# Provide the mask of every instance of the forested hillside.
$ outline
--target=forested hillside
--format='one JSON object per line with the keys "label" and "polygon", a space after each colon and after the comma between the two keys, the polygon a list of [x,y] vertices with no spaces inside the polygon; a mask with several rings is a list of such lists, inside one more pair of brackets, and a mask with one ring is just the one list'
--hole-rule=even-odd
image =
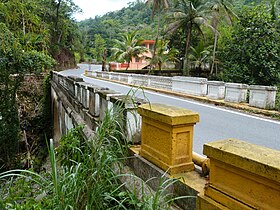
{"label": "forested hillside", "polygon": [[[44,84],[45,88],[43,91],[43,79],[39,75],[53,69],[59,70],[67,68],[73,68],[76,66],[74,54],[79,48],[79,33],[77,24],[72,17],[73,13],[79,9],[71,0],[0,0],[0,145],[0,171],[17,167],[33,167],[35,160],[34,156],[39,153],[39,145],[46,143],[46,137],[50,138],[51,128],[51,119],[48,100],[49,99],[48,76]],[[32,72],[33,76],[27,76]]]}
{"label": "forested hillside", "polygon": [[79,45],[79,33],[77,25],[72,16],[74,12],[78,11],[78,7],[73,4],[72,0],[58,0],[60,1],[50,0],[0,0],[0,20],[20,43],[25,52],[31,51],[31,50],[52,56],[57,62],[56,68],[61,69],[75,66],[74,55],[74,51],[78,49]]}
{"label": "forested hillside", "polygon": [[103,16],[98,16],[93,19],[89,19],[84,21],[79,22],[79,27],[82,32],[84,49],[83,50],[81,56],[82,61],[92,59],[101,60],[99,51],[101,52],[103,51],[100,47],[104,49],[106,47],[111,55],[110,49],[114,46],[114,39],[121,39],[121,35],[124,33],[137,30],[142,39],[154,39],[155,35],[155,28],[156,24],[151,18],[151,13],[152,11],[150,6],[145,4],[144,1],[138,0],[135,2],[129,3],[128,7],[122,9],[118,11],[110,12]]}

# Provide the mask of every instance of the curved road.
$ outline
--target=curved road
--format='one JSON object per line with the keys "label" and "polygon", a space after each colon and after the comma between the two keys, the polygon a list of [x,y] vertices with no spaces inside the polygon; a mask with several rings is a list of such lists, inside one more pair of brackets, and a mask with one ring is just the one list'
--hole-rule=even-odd
{"label": "curved road", "polygon": [[[219,107],[215,107],[214,105],[205,104],[191,100],[172,96],[145,90],[144,96],[142,91],[138,89],[136,96],[141,98],[146,97],[153,103],[161,103],[181,107],[198,112],[200,116],[200,122],[195,126],[194,139],[194,151],[202,155],[203,144],[208,142],[230,138],[234,138],[271,148],[278,150],[280,150],[280,122],[272,120],[266,119]],[[111,89],[124,94],[128,93],[131,89],[131,87],[96,79],[88,78],[83,76],[85,81],[93,84]],[[80,65],[80,69],[63,71],[62,74],[67,75],[81,75],[85,69],[89,69],[89,65]],[[101,66],[90,65],[91,70],[100,70]]]}

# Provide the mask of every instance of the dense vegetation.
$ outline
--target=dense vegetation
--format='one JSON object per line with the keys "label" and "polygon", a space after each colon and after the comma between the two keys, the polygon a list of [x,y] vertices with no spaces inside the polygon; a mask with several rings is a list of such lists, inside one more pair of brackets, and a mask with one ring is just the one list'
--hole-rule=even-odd
{"label": "dense vegetation", "polygon": [[[126,154],[126,148],[125,138],[119,124],[120,118],[122,116],[122,109],[112,117],[108,112],[103,122],[98,129],[93,139],[84,141],[82,133],[82,126],[72,130],[65,136],[61,140],[61,141],[56,153],[51,142],[50,149],[51,168],[48,172],[39,174],[25,170],[17,170],[0,173],[0,182],[3,186],[0,190],[0,208],[3,209],[136,209],[152,209],[156,210],[167,209],[171,206],[174,200],[171,196],[164,190],[176,181],[170,179],[166,181],[159,181],[158,191],[153,195],[151,189],[144,187],[144,182],[130,174],[120,174],[120,170],[124,169],[122,163]],[[125,183],[121,185],[120,179],[126,180],[129,179],[135,179],[132,183],[138,183],[138,188],[131,187],[130,191],[125,188]],[[185,199],[190,199],[186,195]]]}
{"label": "dense vegetation", "polygon": [[[0,171],[16,167],[25,167],[25,163],[20,165],[19,164],[21,157],[16,155],[23,150],[18,142],[21,140],[26,142],[26,147],[30,147],[39,144],[30,140],[28,130],[33,130],[29,133],[35,133],[35,129],[42,136],[41,141],[45,142],[44,135],[49,133],[49,129],[45,124],[49,123],[50,116],[45,104],[47,100],[47,90],[43,93],[33,94],[38,90],[32,90],[38,88],[35,84],[37,80],[29,78],[31,80],[25,84],[30,85],[31,90],[26,90],[20,88],[25,76],[28,72],[37,75],[46,72],[54,67],[58,69],[70,68],[75,66],[74,51],[78,49],[79,43],[78,28],[76,23],[71,16],[78,8],[73,4],[72,0],[61,0],[57,1],[53,0],[0,0],[0,38],[1,42],[0,49],[0,139],[1,146],[0,151]],[[26,112],[26,103],[33,103],[35,115]],[[26,152],[27,159],[30,160],[30,148]],[[38,127],[32,128],[33,122]],[[29,116],[23,120],[22,115]],[[30,116],[35,116],[32,120]],[[42,85],[38,87],[41,89]],[[37,98],[39,96],[44,98]]]}

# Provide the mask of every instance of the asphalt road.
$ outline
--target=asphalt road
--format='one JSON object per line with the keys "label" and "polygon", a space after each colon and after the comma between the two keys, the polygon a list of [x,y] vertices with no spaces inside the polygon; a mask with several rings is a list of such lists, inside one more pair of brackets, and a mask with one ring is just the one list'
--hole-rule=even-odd
{"label": "asphalt road", "polygon": [[[143,95],[142,90],[138,90],[135,96],[142,98],[147,97],[151,103],[160,103],[185,108],[199,113],[200,117],[200,122],[195,125],[194,140],[193,150],[202,155],[203,148],[203,144],[211,141],[234,138],[271,148],[273,149],[280,150],[280,122],[262,118],[236,111],[230,110],[225,108],[217,107],[213,105],[205,104],[187,99],[158,93],[146,90]],[[84,77],[84,81],[91,83],[117,91],[126,94],[131,90],[131,87],[126,86],[101,80]],[[89,69],[89,65],[80,65],[80,69],[63,71],[62,74],[67,75],[81,75],[85,69]],[[90,65],[91,70],[98,70],[102,67],[98,66]]]}

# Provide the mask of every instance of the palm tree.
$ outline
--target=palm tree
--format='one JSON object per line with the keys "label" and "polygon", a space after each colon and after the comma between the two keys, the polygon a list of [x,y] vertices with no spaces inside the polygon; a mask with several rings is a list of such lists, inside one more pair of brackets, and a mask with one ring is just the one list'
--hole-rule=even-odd
{"label": "palm tree", "polygon": [[[156,38],[154,46],[154,51],[152,52],[156,53],[156,49],[159,36],[160,25],[161,19],[161,12],[163,9],[167,9],[169,7],[169,3],[168,0],[147,0],[146,3],[147,4],[151,3],[152,5],[152,15],[153,19],[154,17],[157,12],[158,16],[158,20],[157,31]],[[155,56],[155,54],[152,55]]]}
{"label": "palm tree", "polygon": [[212,59],[211,71],[210,74],[213,74],[216,56],[217,45],[218,41],[218,34],[219,36],[218,29],[218,25],[220,21],[220,17],[226,17],[226,18],[231,25],[232,22],[234,17],[238,17],[237,16],[233,11],[231,8],[232,8],[232,0],[215,0],[210,2],[210,7],[212,11],[212,26],[215,30],[214,31],[214,45]]}
{"label": "palm tree", "polygon": [[132,60],[133,57],[137,57],[142,53],[147,51],[147,48],[142,46],[141,45],[141,44],[143,40],[139,39],[137,39],[137,32],[134,31],[134,32],[127,33],[122,35],[122,41],[116,40],[115,39],[116,45],[116,47],[112,48],[113,56],[118,60],[122,62],[124,61],[128,63],[126,70],[129,68],[129,65]]}
{"label": "palm tree", "polygon": [[201,39],[196,47],[191,47],[190,46],[191,52],[188,57],[191,64],[193,64],[193,65],[197,71],[198,75],[200,75],[202,71],[203,67],[205,70],[205,67],[210,66],[208,65],[209,63],[210,53],[209,48],[213,47],[211,46],[205,47],[203,42]]}
{"label": "palm tree", "polygon": [[157,43],[157,48],[156,46],[157,51],[154,53],[153,51],[154,56],[151,58],[145,58],[149,60],[150,60],[150,65],[153,66],[157,66],[159,70],[160,72],[162,68],[162,65],[168,62],[178,61],[177,57],[176,59],[176,54],[178,54],[178,50],[177,50],[173,48],[169,49],[168,46],[168,42],[162,41],[164,40],[159,40]]}
{"label": "palm tree", "polygon": [[201,0],[175,0],[175,9],[168,17],[168,18],[170,22],[169,26],[167,28],[167,32],[172,33],[176,32],[177,30],[182,29],[185,31],[186,35],[185,57],[184,61],[183,70],[183,74],[185,75],[189,75],[188,62],[188,53],[190,48],[190,44],[193,30],[197,30],[203,36],[203,32],[201,26],[204,25],[208,27],[213,28],[208,23],[207,9],[205,1]]}

